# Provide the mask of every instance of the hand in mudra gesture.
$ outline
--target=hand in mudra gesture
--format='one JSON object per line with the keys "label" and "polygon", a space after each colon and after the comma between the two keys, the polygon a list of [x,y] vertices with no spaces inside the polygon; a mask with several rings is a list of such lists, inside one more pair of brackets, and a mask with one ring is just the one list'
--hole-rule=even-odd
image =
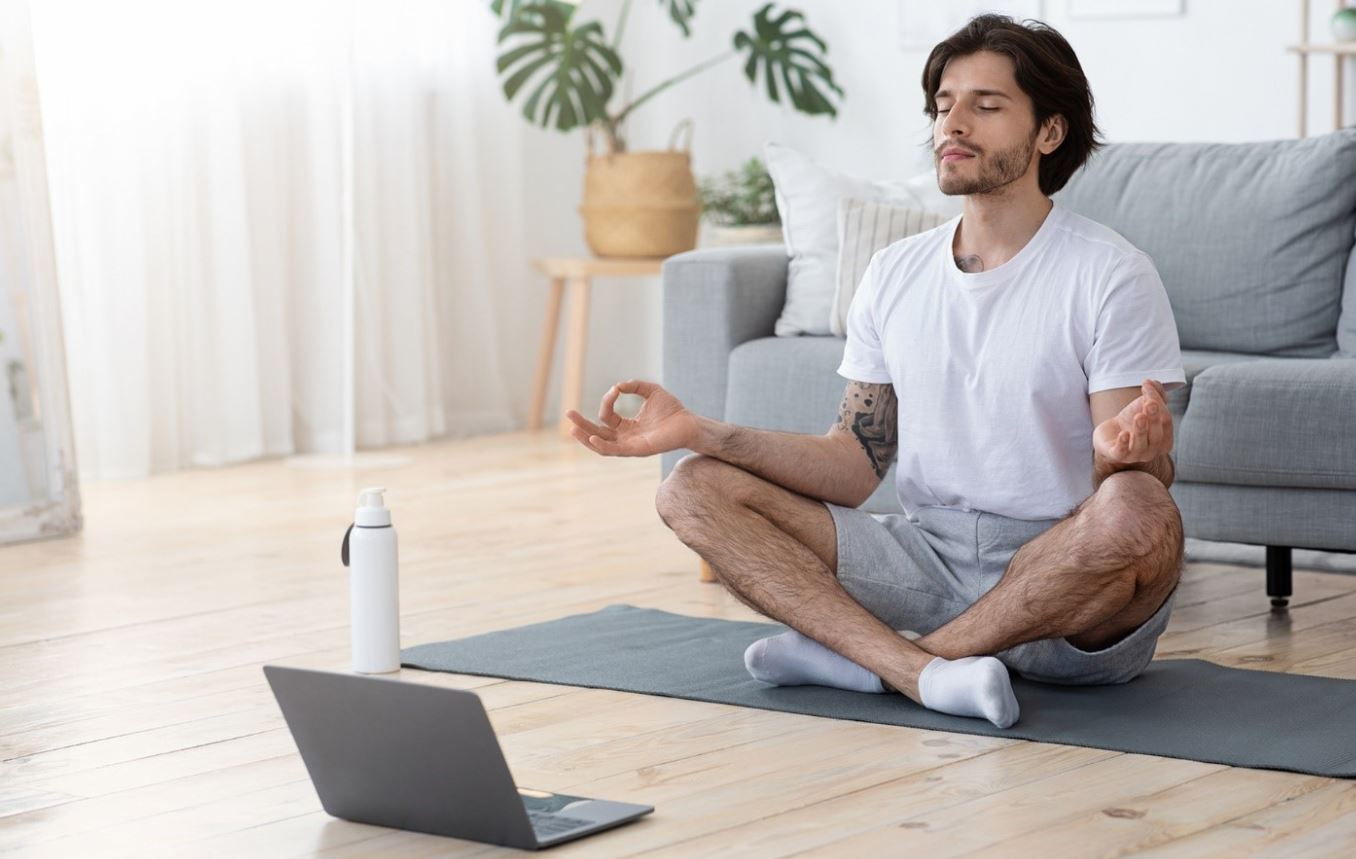
{"label": "hand in mudra gesture", "polygon": [[1173,424],[1166,400],[1166,391],[1160,382],[1146,379],[1141,385],[1141,395],[1129,403],[1116,415],[1097,426],[1094,431],[1093,441],[1094,451],[1106,461],[1127,464],[1150,461],[1170,452],[1173,442]]}
{"label": "hand in mudra gesture", "polygon": [[[596,453],[609,456],[647,456],[690,446],[698,431],[696,419],[675,397],[657,384],[638,380],[630,380],[614,385],[605,395],[599,408],[599,423],[595,424],[571,408],[565,415],[575,424],[571,429],[572,436]],[[645,399],[635,418],[629,419],[617,415],[613,407],[618,396],[623,393],[636,394]]]}

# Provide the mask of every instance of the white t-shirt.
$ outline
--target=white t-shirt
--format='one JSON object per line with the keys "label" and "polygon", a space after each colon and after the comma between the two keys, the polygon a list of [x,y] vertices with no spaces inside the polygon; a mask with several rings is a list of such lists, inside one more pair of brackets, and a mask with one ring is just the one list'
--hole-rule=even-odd
{"label": "white t-shirt", "polygon": [[906,514],[928,505],[985,511],[1022,519],[1061,518],[1092,492],[1092,421],[1088,394],[1107,389],[1139,386],[1145,377],[1161,381],[1169,391],[1185,384],[1176,326],[1165,290],[1150,258],[1114,231],[1055,203],[1035,235],[1014,258],[991,270],[966,274],[955,266],[952,249],[959,216],[931,230],[896,242],[874,254],[848,310],[846,351],[837,373],[853,381],[892,384],[898,399],[897,493]]}

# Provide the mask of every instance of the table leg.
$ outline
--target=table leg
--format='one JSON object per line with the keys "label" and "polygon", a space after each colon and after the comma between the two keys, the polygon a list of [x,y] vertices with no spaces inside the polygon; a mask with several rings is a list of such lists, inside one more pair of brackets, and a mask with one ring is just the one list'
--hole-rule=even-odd
{"label": "table leg", "polygon": [[563,415],[569,409],[574,409],[590,417],[581,407],[584,360],[586,347],[591,279],[585,276],[570,278],[570,319],[562,385],[559,431],[563,437],[570,438],[573,423]]}
{"label": "table leg", "polygon": [[1340,54],[1334,54],[1335,71],[1334,86],[1334,131],[1340,131],[1343,127],[1343,109],[1344,97],[1343,93],[1344,77],[1344,55]]}
{"label": "table leg", "polygon": [[563,278],[556,277],[551,279],[550,289],[539,350],[535,382],[534,396],[528,422],[528,428],[533,430],[540,429],[549,382],[565,282]]}
{"label": "table leg", "polygon": [[1308,61],[1309,55],[1303,51],[1297,52],[1299,65],[1298,82],[1298,138],[1306,138],[1307,130],[1308,72]]}

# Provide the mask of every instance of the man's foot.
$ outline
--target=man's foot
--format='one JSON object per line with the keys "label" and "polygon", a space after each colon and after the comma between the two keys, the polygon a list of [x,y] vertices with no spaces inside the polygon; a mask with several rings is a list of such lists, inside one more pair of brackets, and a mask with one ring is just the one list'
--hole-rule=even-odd
{"label": "man's foot", "polygon": [[925,666],[919,677],[918,685],[922,704],[927,708],[954,715],[986,718],[999,728],[1008,728],[1018,720],[1019,707],[1012,689],[1007,667],[993,656],[971,656],[952,660],[937,657]]}
{"label": "man's foot", "polygon": [[821,685],[861,692],[880,693],[886,691],[877,675],[794,630],[754,642],[745,652],[745,666],[756,680],[777,685]]}

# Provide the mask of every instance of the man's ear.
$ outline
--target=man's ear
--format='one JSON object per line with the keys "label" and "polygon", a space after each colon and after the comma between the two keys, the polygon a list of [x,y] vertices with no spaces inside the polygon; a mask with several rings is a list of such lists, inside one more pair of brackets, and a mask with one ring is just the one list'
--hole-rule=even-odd
{"label": "man's ear", "polygon": [[1067,134],[1067,121],[1061,114],[1057,114],[1047,119],[1044,127],[1039,146],[1039,150],[1044,156],[1052,153],[1061,145]]}

